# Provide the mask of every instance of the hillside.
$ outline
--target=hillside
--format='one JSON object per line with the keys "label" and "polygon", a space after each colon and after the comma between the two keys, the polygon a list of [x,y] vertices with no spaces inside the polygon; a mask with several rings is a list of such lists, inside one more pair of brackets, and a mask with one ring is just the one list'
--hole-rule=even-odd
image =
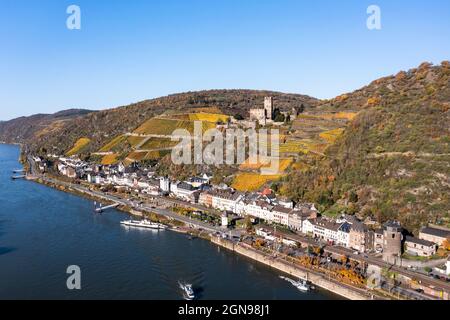
{"label": "hillside", "polygon": [[363,216],[373,216],[382,222],[395,217],[412,230],[417,230],[419,226],[429,221],[449,224],[450,199],[450,64],[444,61],[439,67],[425,63],[415,69],[392,76],[380,79],[361,89],[325,102],[318,106],[316,110],[356,110],[358,114],[334,144],[327,148],[323,157],[308,157],[309,170],[295,172],[285,183],[283,189],[286,194],[298,199],[305,199],[319,203],[330,215],[340,212],[359,213]]}
{"label": "hillside", "polygon": [[280,149],[282,160],[280,175],[261,177],[257,166],[242,165],[215,169],[214,182],[227,182],[242,191],[257,190],[270,185],[278,192],[297,200],[316,202],[327,215],[335,215],[342,212],[374,217],[381,222],[394,218],[399,220],[412,231],[417,231],[420,226],[428,222],[450,224],[450,62],[443,62],[439,67],[425,63],[414,69],[379,79],[360,89],[323,102],[307,96],[266,91],[238,90],[216,90],[184,93],[140,102],[127,106],[96,112],[68,110],[54,115],[37,115],[0,123],[0,141],[26,143],[33,151],[51,152],[70,155],[97,153],[91,158],[106,163],[157,160],[163,173],[180,178],[195,172],[196,168],[173,166],[167,156],[174,144],[166,136],[176,128],[192,129],[192,120],[203,120],[205,129],[230,116],[248,117],[248,109],[262,105],[265,96],[272,96],[276,107],[284,111],[303,106],[304,112],[293,121],[281,126]]}
{"label": "hillside", "polygon": [[15,143],[27,143],[31,140],[37,137],[44,136],[49,134],[58,128],[63,126],[70,121],[93,112],[94,111],[79,109],[70,109],[51,114],[38,114],[27,117],[22,117],[7,121],[0,121],[0,141]]}
{"label": "hillside", "polygon": [[213,90],[207,91],[182,93],[140,102],[126,106],[97,112],[74,118],[69,121],[48,121],[47,115],[37,115],[32,117],[16,119],[5,124],[0,124],[0,140],[11,142],[25,142],[34,150],[50,151],[63,154],[69,151],[81,139],[90,139],[91,142],[84,152],[95,152],[99,150],[114,138],[122,134],[134,131],[146,121],[155,116],[165,113],[185,113],[189,110],[199,112],[204,108],[213,109],[218,113],[235,116],[239,115],[248,116],[248,110],[256,106],[261,106],[266,95],[274,96],[276,106],[283,110],[289,110],[293,107],[298,107],[302,105],[307,109],[317,104],[318,100],[304,95],[282,93],[267,91],[243,90]]}

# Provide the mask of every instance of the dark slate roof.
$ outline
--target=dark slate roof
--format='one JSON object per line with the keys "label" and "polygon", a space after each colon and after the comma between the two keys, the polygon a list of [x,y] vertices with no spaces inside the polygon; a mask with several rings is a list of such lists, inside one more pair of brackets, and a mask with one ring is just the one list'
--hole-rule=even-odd
{"label": "dark slate roof", "polygon": [[198,190],[191,185],[185,182],[182,182],[177,185],[178,190],[179,189],[182,189],[190,191]]}
{"label": "dark slate roof", "polygon": [[425,227],[419,232],[431,235],[440,237],[445,238],[450,236],[450,231],[443,230],[435,228],[429,227]]}
{"label": "dark slate roof", "polygon": [[346,233],[349,233],[351,228],[352,228],[352,224],[351,226],[348,222],[344,222],[340,227],[339,230]]}
{"label": "dark slate roof", "polygon": [[339,231],[338,230],[342,224],[334,223],[336,222],[331,221],[321,218],[310,221],[315,225],[326,229],[327,229],[335,231]]}
{"label": "dark slate roof", "polygon": [[386,222],[384,225],[385,228],[390,227],[395,228],[399,228],[399,229],[401,228],[401,224],[397,221],[389,220],[391,221]]}
{"label": "dark slate roof", "polygon": [[357,232],[366,232],[367,230],[367,229],[364,224],[363,224],[359,222],[354,222],[353,224],[352,222],[351,228]]}
{"label": "dark slate roof", "polygon": [[405,241],[408,242],[417,243],[415,244],[423,245],[429,247],[436,245],[433,242],[409,236],[406,236],[406,237]]}

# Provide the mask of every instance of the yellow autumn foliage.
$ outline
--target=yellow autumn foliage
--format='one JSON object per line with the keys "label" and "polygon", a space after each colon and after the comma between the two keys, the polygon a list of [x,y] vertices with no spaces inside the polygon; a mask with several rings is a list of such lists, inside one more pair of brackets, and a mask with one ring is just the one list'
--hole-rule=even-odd
{"label": "yellow autumn foliage", "polygon": [[237,190],[243,192],[252,191],[256,191],[264,186],[266,183],[278,180],[281,178],[281,175],[263,175],[251,173],[239,173],[235,178],[233,182],[232,187]]}
{"label": "yellow autumn foliage", "polygon": [[197,113],[193,114],[189,114],[189,120],[194,121],[204,121],[214,123],[221,122],[225,123],[229,120],[229,116],[223,114],[205,113]]}
{"label": "yellow autumn foliage", "polygon": [[333,143],[343,134],[344,130],[345,129],[339,128],[338,129],[330,130],[331,131],[322,132],[319,136],[323,139],[332,144]]}
{"label": "yellow autumn foliage", "polygon": [[117,160],[118,155],[116,154],[108,154],[110,155],[105,155],[102,159],[101,164],[104,165],[110,165],[114,164],[118,162],[118,158]]}
{"label": "yellow autumn foliage", "polygon": [[80,138],[75,144],[72,149],[69,150],[66,155],[68,156],[72,156],[81,153],[83,149],[87,147],[90,143],[92,141],[88,138]]}

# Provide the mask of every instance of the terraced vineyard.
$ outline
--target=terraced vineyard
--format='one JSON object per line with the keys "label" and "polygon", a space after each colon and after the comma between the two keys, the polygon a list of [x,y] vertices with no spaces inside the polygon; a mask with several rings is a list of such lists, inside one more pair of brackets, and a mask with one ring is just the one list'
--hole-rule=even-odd
{"label": "terraced vineyard", "polygon": [[[153,135],[170,136],[177,129],[185,129],[191,133],[194,133],[194,122],[192,121],[171,119],[159,118],[152,118],[146,122],[133,132],[136,134],[147,135]],[[215,128],[215,124],[210,122],[202,121],[202,128],[203,132],[209,129]]]}
{"label": "terraced vineyard", "polygon": [[109,154],[111,155],[106,155],[102,158],[101,163],[103,165],[109,165],[116,164],[118,161],[118,155],[116,154]]}
{"label": "terraced vineyard", "polygon": [[317,139],[321,133],[333,130],[345,128],[351,120],[355,117],[357,113],[351,112],[340,112],[335,114],[331,113],[327,113],[305,114],[300,115],[292,124],[292,130],[294,130],[294,137],[301,139]]}
{"label": "terraced vineyard", "polygon": [[69,150],[66,154],[67,156],[71,156],[76,155],[81,153],[88,147],[91,142],[92,141],[88,138],[80,138],[75,144],[72,149]]}
{"label": "terraced vineyard", "polygon": [[311,152],[316,153],[322,153],[328,145],[325,143],[320,141],[316,141],[309,139],[291,139],[280,145],[280,154],[307,154]]}
{"label": "terraced vineyard", "polygon": [[239,173],[235,178],[233,182],[232,187],[237,190],[243,192],[247,192],[256,191],[260,189],[265,185],[271,182],[278,180],[283,176],[279,175],[261,175],[257,173]]}
{"label": "terraced vineyard", "polygon": [[126,137],[127,136],[121,135],[115,138],[107,144],[100,149],[99,152],[108,152],[112,151],[115,147],[126,141]]}
{"label": "terraced vineyard", "polygon": [[164,149],[169,149],[174,147],[179,143],[176,141],[172,141],[171,139],[165,138],[149,138],[145,143],[140,146],[140,150]]}
{"label": "terraced vineyard", "polygon": [[[249,158],[243,163],[239,166],[239,169],[243,171],[250,170],[258,170],[262,168],[266,167],[270,165],[270,157],[261,157],[261,156],[257,159],[251,162]],[[293,163],[294,159],[292,158],[281,158],[279,161],[279,173],[281,174],[285,172],[290,166]]]}
{"label": "terraced vineyard", "polygon": [[201,112],[199,113],[194,113],[182,114],[172,115],[171,114],[170,119],[176,119],[190,121],[204,121],[214,123],[218,123],[220,122],[225,123],[231,118],[228,116],[223,114],[209,113]]}
{"label": "terraced vineyard", "polygon": [[321,138],[325,140],[329,143],[333,143],[343,134],[344,130],[343,128],[339,128],[337,129],[336,129],[324,132],[319,135]]}

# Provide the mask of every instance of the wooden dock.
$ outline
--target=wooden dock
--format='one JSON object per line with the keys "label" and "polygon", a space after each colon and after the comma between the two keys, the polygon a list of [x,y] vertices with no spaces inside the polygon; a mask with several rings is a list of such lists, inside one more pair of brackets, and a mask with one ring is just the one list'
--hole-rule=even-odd
{"label": "wooden dock", "polygon": [[22,179],[26,178],[26,175],[14,175],[10,177],[12,178],[11,179],[15,180]]}

